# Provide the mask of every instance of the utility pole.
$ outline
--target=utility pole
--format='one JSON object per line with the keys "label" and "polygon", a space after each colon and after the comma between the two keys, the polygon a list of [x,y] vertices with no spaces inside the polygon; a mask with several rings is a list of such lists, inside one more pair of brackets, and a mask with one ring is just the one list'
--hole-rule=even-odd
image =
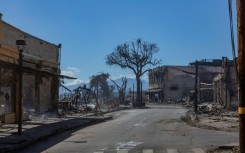
{"label": "utility pole", "polygon": [[239,116],[239,147],[240,153],[245,153],[245,109],[245,65],[244,67],[245,60],[245,1],[243,0],[237,0],[237,20],[238,40],[238,68],[239,88],[239,106],[238,110]]}
{"label": "utility pole", "polygon": [[196,115],[198,112],[198,107],[197,109],[198,105],[198,62],[196,59],[195,69],[196,67],[195,78],[195,100],[194,109]]}
{"label": "utility pole", "polygon": [[18,51],[20,52],[19,55],[19,100],[18,98],[19,102],[19,106],[18,104],[19,111],[18,116],[19,114],[18,125],[18,134],[21,135],[22,135],[22,117],[23,113],[22,106],[22,82],[23,68],[22,69],[23,63],[23,50],[21,49]]}
{"label": "utility pole", "polygon": [[141,102],[143,102],[143,96],[142,83],[142,79],[141,81]]}
{"label": "utility pole", "polygon": [[133,103],[134,101],[134,83],[133,85]]}
{"label": "utility pole", "polygon": [[16,40],[16,45],[19,52],[19,89],[18,93],[19,91],[18,104],[18,134],[21,135],[22,133],[22,114],[23,116],[22,103],[23,98],[22,95],[22,80],[23,76],[22,78],[23,72],[23,52],[25,48],[26,44],[25,40]]}

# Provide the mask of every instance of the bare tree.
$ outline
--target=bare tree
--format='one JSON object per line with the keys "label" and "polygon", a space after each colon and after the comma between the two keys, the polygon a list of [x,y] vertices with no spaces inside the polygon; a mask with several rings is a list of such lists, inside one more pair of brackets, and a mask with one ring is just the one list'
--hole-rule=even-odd
{"label": "bare tree", "polygon": [[127,78],[126,77],[122,77],[122,85],[120,86],[113,80],[109,77],[107,78],[110,79],[114,84],[117,88],[119,95],[119,97],[120,103],[124,103],[125,101],[126,90],[127,84]]}
{"label": "bare tree", "polygon": [[114,51],[106,56],[106,64],[110,65],[116,65],[124,69],[127,68],[132,70],[135,75],[136,79],[137,91],[136,103],[141,103],[140,99],[140,92],[141,76],[150,69],[146,66],[150,66],[149,65],[155,66],[160,63],[160,60],[155,59],[154,60],[153,55],[159,51],[159,50],[156,44],[154,43],[143,42],[141,39],[137,39],[135,42],[127,43],[122,44],[117,46]]}

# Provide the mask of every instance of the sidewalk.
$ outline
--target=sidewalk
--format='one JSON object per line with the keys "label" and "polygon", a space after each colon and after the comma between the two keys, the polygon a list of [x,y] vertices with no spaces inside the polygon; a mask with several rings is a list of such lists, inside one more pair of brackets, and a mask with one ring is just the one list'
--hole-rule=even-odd
{"label": "sidewalk", "polygon": [[0,125],[0,153],[7,153],[16,152],[20,149],[29,145],[34,144],[42,140],[59,133],[63,131],[74,129],[80,127],[84,127],[98,123],[99,123],[112,118],[112,116],[98,117],[94,117],[74,116],[70,116],[72,117],[56,118],[36,118],[29,121],[24,121],[22,127],[23,134],[21,136],[17,134],[18,125],[16,124],[6,124]]}

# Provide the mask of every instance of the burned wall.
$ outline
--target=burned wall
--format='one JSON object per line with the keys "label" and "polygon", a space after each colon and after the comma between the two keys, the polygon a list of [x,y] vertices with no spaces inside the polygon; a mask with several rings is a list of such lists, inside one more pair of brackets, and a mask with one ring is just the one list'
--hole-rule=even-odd
{"label": "burned wall", "polygon": [[238,85],[236,73],[236,69],[234,65],[230,65],[230,66],[225,68],[225,72],[226,73],[217,75],[214,79],[214,87],[213,85],[214,90],[213,97],[214,97],[213,101],[222,105],[226,108],[229,109],[237,109],[238,105]]}
{"label": "burned wall", "polygon": [[52,106],[51,95],[52,97],[51,92],[51,77],[44,77],[46,78],[42,78],[42,83],[40,85],[40,112],[48,111],[51,107]]}
{"label": "burned wall", "polygon": [[1,111],[0,115],[7,113],[10,113],[15,111],[15,107],[14,102],[15,104],[15,99],[13,95],[15,95],[15,89],[14,91],[15,86],[15,82],[14,71],[12,70],[6,69],[0,66],[0,107]]}
{"label": "burned wall", "polygon": [[205,102],[213,102],[213,92],[214,92],[213,88],[200,88],[199,91],[199,95],[198,93],[199,97],[199,102],[202,102],[200,103]]}
{"label": "burned wall", "polygon": [[35,109],[35,103],[36,105],[35,96],[35,75],[31,75],[25,74],[22,79],[23,81],[23,90],[22,88],[23,92],[23,109],[24,113],[25,111],[27,112],[34,111]]}
{"label": "burned wall", "polygon": [[205,83],[213,83],[213,79],[219,74],[222,74],[224,71],[225,70],[221,67],[217,67],[205,66],[201,66],[199,67],[198,68],[198,74],[200,81],[200,82]]}
{"label": "burned wall", "polygon": [[1,43],[0,49],[0,53],[4,55],[8,58],[11,58],[12,63],[18,63],[17,61],[19,53],[16,47],[16,40],[21,39],[25,39],[26,43],[27,44],[23,53],[24,55],[24,60],[26,60],[39,64],[42,62],[42,65],[46,66],[50,66],[56,68],[58,67],[60,62],[59,59],[60,55],[58,46],[45,41],[35,37],[20,30],[12,26],[1,20],[0,21],[0,45]]}
{"label": "burned wall", "polygon": [[[194,66],[162,66],[164,67],[160,67],[150,70],[149,75],[149,92],[162,89],[161,90],[163,91],[164,99],[166,101],[171,100],[175,101],[188,96],[188,93],[195,88],[195,79],[196,67]],[[203,66],[199,66],[198,69],[198,81],[201,83],[212,83],[214,78],[217,74],[222,73],[223,71],[222,67]],[[211,94],[209,90],[206,91],[202,91],[203,95]],[[158,74],[161,74],[160,80],[156,79]],[[204,101],[204,98],[206,101],[206,97],[202,97]]]}
{"label": "burned wall", "polygon": [[154,89],[159,89],[164,87],[164,81],[163,83],[164,75],[166,74],[165,70],[166,72],[166,68],[164,67],[160,67],[150,70],[148,75],[149,77],[149,90]]}
{"label": "burned wall", "polygon": [[23,106],[23,110],[26,111],[33,109],[38,112],[43,111],[47,111],[55,105],[53,103],[58,101],[58,86],[52,87],[52,80],[58,80],[58,76],[60,73],[60,45],[55,45],[44,40],[38,38],[20,30],[13,26],[7,23],[0,19],[0,86],[0,104],[5,106],[6,102],[6,96],[4,95],[9,95],[9,108],[4,112],[8,111],[13,112],[18,114],[18,89],[19,79],[18,81],[19,71],[18,67],[19,63],[19,52],[16,46],[16,40],[20,39],[24,39],[27,43],[23,52],[23,63],[24,71],[22,80],[22,84]]}
{"label": "burned wall", "polygon": [[167,100],[171,99],[171,100],[175,101],[182,98],[187,97],[189,92],[190,91],[194,89],[195,82],[195,78],[191,76],[185,75],[178,75],[166,81],[165,94],[165,100]]}

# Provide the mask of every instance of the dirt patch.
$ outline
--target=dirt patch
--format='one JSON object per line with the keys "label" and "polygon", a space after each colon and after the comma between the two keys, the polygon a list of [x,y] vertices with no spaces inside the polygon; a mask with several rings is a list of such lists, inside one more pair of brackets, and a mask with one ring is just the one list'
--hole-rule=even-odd
{"label": "dirt patch", "polygon": [[230,117],[231,118],[225,118],[218,116],[209,116],[201,114],[196,115],[193,111],[189,110],[186,114],[186,116],[182,116],[181,119],[186,122],[190,125],[196,127],[210,130],[214,130],[230,132],[238,132],[238,121]]}

